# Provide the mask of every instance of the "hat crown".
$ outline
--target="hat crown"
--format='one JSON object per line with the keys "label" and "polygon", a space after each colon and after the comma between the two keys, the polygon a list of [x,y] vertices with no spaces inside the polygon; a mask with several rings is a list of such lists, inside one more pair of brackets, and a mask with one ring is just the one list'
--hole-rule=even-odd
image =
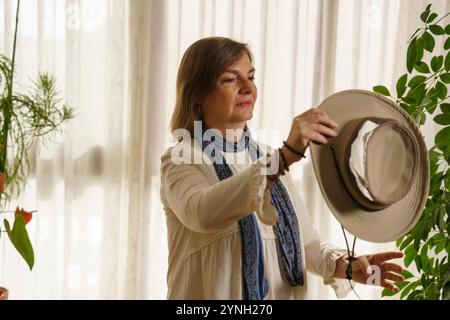
{"label": "hat crown", "polygon": [[366,209],[375,210],[381,210],[403,198],[410,188],[416,172],[418,159],[418,148],[414,138],[408,129],[400,123],[392,119],[375,118],[371,117],[354,119],[345,125],[339,134],[336,144],[338,169],[348,192],[355,201]]}
{"label": "hat crown", "polygon": [[399,123],[391,120],[380,124],[373,132],[367,144],[366,153],[366,174],[369,191],[375,201],[382,205],[388,206],[400,200],[409,190],[414,177],[416,173],[418,157],[415,141],[407,129]]}

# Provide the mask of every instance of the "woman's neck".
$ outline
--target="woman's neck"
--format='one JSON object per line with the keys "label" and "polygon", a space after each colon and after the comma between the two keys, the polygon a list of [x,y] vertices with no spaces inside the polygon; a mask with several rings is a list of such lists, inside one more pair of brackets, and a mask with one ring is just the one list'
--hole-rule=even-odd
{"label": "woman's neck", "polygon": [[215,129],[219,130],[225,140],[235,142],[237,142],[241,140],[244,130],[246,126],[246,122],[242,123],[230,125],[226,124],[220,124],[222,125],[206,122],[205,121],[206,126],[210,129]]}

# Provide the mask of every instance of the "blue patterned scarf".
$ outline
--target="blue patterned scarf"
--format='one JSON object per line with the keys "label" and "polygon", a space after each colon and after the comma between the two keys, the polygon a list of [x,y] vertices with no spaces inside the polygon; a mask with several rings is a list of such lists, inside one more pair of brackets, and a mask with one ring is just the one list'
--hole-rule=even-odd
{"label": "blue patterned scarf", "polygon": [[[276,233],[284,271],[289,284],[293,286],[303,285],[304,279],[303,271],[298,220],[287,191],[281,181],[279,179],[270,187],[271,197],[271,203],[277,211],[278,216],[276,226]],[[239,220],[242,242],[242,256],[244,291],[244,299],[253,300],[262,300],[268,292],[268,283],[264,271],[264,262],[261,237],[255,213],[251,214]],[[250,135],[250,130],[246,127],[239,142],[230,142],[221,135],[212,133],[203,122],[202,127],[202,136],[195,137],[202,145],[203,149],[213,164],[219,180],[224,180],[234,174],[219,150],[226,152],[239,152],[247,149],[253,161],[262,156],[262,152]]]}

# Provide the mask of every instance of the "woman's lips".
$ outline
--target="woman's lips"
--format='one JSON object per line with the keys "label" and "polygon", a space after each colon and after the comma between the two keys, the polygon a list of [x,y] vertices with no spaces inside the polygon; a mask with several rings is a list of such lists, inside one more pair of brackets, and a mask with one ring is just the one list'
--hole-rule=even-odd
{"label": "woman's lips", "polygon": [[249,107],[253,106],[253,101],[245,101],[243,102],[237,103],[236,106],[239,107]]}

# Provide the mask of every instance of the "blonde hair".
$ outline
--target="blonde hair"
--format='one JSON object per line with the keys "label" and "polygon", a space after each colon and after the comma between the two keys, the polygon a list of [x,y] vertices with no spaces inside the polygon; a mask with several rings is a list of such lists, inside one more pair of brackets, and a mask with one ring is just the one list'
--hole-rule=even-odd
{"label": "blonde hair", "polygon": [[247,44],[238,42],[228,38],[222,37],[209,37],[197,41],[190,46],[184,54],[178,71],[176,87],[176,99],[175,108],[172,115],[170,123],[170,129],[172,133],[177,129],[187,129],[193,137],[194,131],[194,121],[201,119],[202,102],[214,88],[218,79],[225,68],[229,66],[241,58],[244,54],[248,55],[252,63],[252,55]]}

